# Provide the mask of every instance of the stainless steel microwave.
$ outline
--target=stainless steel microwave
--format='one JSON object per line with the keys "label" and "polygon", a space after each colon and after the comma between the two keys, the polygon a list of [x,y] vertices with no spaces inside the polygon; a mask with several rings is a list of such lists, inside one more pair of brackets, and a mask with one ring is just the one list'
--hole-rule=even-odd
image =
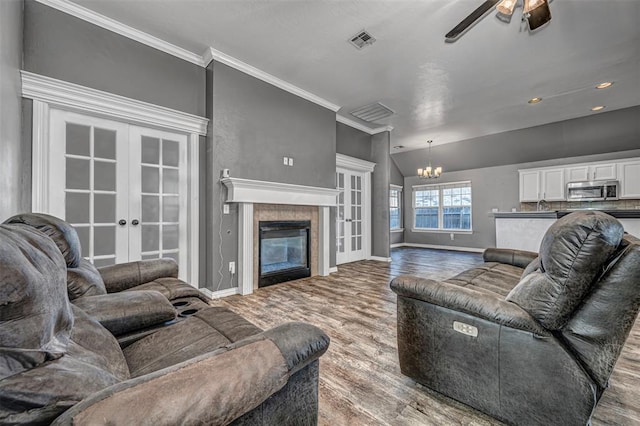
{"label": "stainless steel microwave", "polygon": [[593,201],[618,200],[619,192],[619,181],[584,181],[582,182],[571,182],[567,184],[567,201]]}

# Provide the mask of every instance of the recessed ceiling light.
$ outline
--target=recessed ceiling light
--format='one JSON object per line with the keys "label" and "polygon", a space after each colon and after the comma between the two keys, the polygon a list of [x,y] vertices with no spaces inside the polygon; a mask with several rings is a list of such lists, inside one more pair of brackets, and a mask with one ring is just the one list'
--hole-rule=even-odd
{"label": "recessed ceiling light", "polygon": [[402,145],[397,145],[392,148],[396,149],[402,149],[405,147]]}
{"label": "recessed ceiling light", "polygon": [[599,106],[595,106],[590,109],[593,111],[599,111],[605,108],[606,107],[601,105]]}
{"label": "recessed ceiling light", "polygon": [[535,97],[531,99],[527,102],[530,104],[534,104],[538,103],[542,101],[542,98],[538,97]]}
{"label": "recessed ceiling light", "polygon": [[602,82],[596,86],[596,89],[602,89],[610,87],[613,83],[614,82]]}

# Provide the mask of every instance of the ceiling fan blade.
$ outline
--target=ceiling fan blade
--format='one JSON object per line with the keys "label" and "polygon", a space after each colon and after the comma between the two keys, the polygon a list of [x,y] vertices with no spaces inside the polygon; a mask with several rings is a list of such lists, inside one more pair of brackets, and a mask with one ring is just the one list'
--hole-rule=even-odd
{"label": "ceiling fan blade", "polygon": [[480,19],[493,8],[495,7],[500,0],[485,0],[481,5],[465,18],[455,27],[445,35],[446,41],[454,41],[464,32],[477,21]]}

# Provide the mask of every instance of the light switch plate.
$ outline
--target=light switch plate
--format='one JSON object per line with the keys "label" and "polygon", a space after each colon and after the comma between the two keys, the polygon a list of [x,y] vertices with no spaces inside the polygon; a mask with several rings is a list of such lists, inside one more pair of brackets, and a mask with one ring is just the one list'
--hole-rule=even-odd
{"label": "light switch plate", "polygon": [[293,166],[294,164],[294,160],[291,156],[288,160],[288,164],[289,166]]}
{"label": "light switch plate", "polygon": [[229,205],[227,204],[223,204],[223,214],[229,214]]}
{"label": "light switch plate", "polygon": [[283,163],[285,166],[288,165],[289,161],[289,158],[287,157],[283,157]]}

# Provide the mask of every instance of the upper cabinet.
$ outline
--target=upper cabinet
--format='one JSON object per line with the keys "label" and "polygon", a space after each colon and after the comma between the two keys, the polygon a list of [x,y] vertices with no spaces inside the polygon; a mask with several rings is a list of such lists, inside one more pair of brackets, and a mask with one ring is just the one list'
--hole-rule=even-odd
{"label": "upper cabinet", "polygon": [[519,171],[520,187],[520,202],[536,202],[540,200],[551,201],[561,201],[565,199],[565,168],[556,168],[554,169],[541,169],[523,170]]}
{"label": "upper cabinet", "polygon": [[620,199],[640,199],[640,158],[633,158],[614,162],[600,162],[569,165],[519,170],[519,188],[520,202],[536,202],[540,200],[551,201],[566,201],[566,184],[570,182],[583,181],[620,180]]}
{"label": "upper cabinet", "polygon": [[572,166],[566,168],[566,182],[586,181],[609,180],[615,180],[617,177],[617,163],[595,163],[597,164]]}
{"label": "upper cabinet", "polygon": [[619,198],[624,199],[640,199],[640,159],[636,159],[617,163],[618,175],[620,182],[620,194]]}

